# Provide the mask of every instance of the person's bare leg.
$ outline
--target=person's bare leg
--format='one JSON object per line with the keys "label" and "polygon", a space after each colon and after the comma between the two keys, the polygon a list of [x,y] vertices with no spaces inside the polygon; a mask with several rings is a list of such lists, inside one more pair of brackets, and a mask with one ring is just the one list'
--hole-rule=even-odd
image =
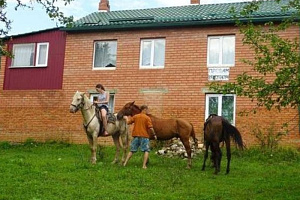
{"label": "person's bare leg", "polygon": [[103,125],[104,129],[104,132],[102,136],[105,136],[103,137],[108,136],[109,136],[109,133],[107,131],[107,118],[106,117],[107,113],[105,109],[103,109],[101,110],[102,116]]}
{"label": "person's bare leg", "polygon": [[129,161],[133,154],[130,150],[130,152],[128,154],[124,163],[123,166],[126,166],[127,162]]}
{"label": "person's bare leg", "polygon": [[144,152],[143,168],[146,169],[147,169],[147,163],[149,156],[149,152]]}

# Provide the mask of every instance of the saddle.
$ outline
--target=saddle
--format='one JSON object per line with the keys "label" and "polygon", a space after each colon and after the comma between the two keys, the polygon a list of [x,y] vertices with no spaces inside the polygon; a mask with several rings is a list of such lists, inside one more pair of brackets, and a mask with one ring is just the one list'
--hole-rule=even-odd
{"label": "saddle", "polygon": [[[99,133],[98,134],[98,138],[101,134],[102,136],[104,132],[105,131],[103,123],[102,117],[103,116],[99,115],[100,108],[97,106],[95,106],[95,113],[97,114],[95,114],[97,118],[100,125]],[[108,112],[106,116],[107,122],[108,123],[110,123],[115,124],[116,122],[116,118],[114,114],[110,112]]]}

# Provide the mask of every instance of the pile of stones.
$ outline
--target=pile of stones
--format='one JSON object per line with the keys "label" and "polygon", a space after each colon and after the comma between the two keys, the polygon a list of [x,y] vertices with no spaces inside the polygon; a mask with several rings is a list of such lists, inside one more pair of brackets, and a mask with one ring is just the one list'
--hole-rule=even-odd
{"label": "pile of stones", "polygon": [[[175,138],[173,138],[170,143],[169,143],[164,147],[156,152],[157,156],[158,155],[169,157],[180,157],[184,159],[188,157],[184,146],[180,140],[181,139]],[[198,147],[195,149],[194,141],[190,140],[190,144],[192,149],[192,157],[193,157],[201,153],[204,149],[204,145],[198,143]]]}

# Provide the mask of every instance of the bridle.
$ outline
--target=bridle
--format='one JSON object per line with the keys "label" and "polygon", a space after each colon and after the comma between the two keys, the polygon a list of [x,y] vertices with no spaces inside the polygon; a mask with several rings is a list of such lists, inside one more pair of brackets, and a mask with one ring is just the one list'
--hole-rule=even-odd
{"label": "bridle", "polygon": [[84,102],[82,100],[81,103],[77,105],[73,104],[70,105],[74,107],[75,107],[76,111],[77,111],[83,107],[84,106]]}
{"label": "bridle", "polygon": [[[83,108],[85,104],[83,100],[84,99],[83,96],[81,102],[77,105],[71,103],[70,105],[74,107],[75,107],[76,111],[78,111],[78,110]],[[88,127],[94,118],[95,118],[96,114],[93,115],[93,116],[85,126],[84,122],[83,125],[85,129],[86,133],[88,128]],[[85,110],[87,110],[91,107],[89,107]]]}

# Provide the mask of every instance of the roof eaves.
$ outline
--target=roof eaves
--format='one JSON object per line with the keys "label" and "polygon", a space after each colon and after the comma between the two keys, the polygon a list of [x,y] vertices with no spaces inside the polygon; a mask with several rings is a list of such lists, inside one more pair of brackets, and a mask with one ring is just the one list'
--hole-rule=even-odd
{"label": "roof eaves", "polygon": [[[233,18],[217,19],[208,18],[204,19],[194,18],[196,19],[190,19],[186,21],[184,20],[173,21],[163,20],[158,22],[140,23],[142,24],[136,23],[137,24],[130,23],[126,24],[124,23],[120,24],[106,25],[105,26],[96,24],[89,26],[82,26],[67,28],[65,27],[60,30],[63,30],[69,32],[82,32],[87,31],[108,30],[106,31],[113,30],[129,29],[150,28],[177,27],[197,26],[206,25],[204,26],[210,25],[231,24],[235,24],[235,20]],[[238,19],[244,22],[251,21],[255,23],[259,23],[271,21],[281,21],[284,19],[290,17],[288,16],[271,16],[263,17],[263,19],[260,15],[259,17],[254,17],[250,19],[248,18],[242,18]]]}
{"label": "roof eaves", "polygon": [[36,34],[50,31],[59,30],[64,30],[62,29],[66,27],[53,27],[55,28],[50,28],[42,30],[34,31],[26,33],[19,34],[13,35],[9,35],[2,38],[2,39],[6,40],[7,39],[19,37],[24,37],[24,36]]}

